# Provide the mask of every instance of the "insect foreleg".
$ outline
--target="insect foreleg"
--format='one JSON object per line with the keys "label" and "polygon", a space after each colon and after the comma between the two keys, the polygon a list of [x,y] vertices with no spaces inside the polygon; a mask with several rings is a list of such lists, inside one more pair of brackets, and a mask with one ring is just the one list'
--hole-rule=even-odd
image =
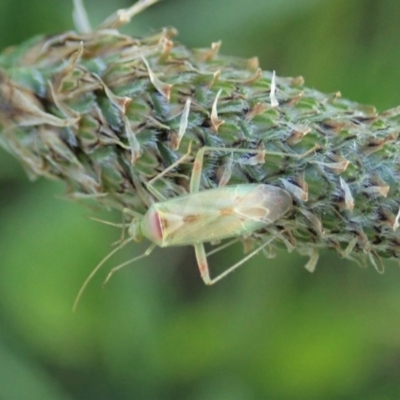
{"label": "insect foreleg", "polygon": [[111,269],[104,282],[103,281],[103,286],[105,286],[108,282],[114,273],[125,267],[125,266],[145,257],[149,256],[156,246],[156,244],[152,243],[147,249],[144,253],[127,261],[126,261]]}
{"label": "insect foreleg", "polygon": [[94,217],[89,218],[94,221],[99,222],[103,224],[119,228],[123,228],[126,227],[126,224],[122,223],[116,223],[109,221],[104,220]]}
{"label": "insect foreleg", "polygon": [[97,222],[99,222],[109,226],[118,227],[116,228],[121,228],[121,236],[119,240],[113,243],[112,242],[112,246],[117,245],[124,241],[125,237],[125,230],[127,226],[122,216],[122,223],[116,223],[100,219],[93,217],[91,217],[91,219]]}
{"label": "insect foreleg", "polygon": [[139,219],[143,218],[143,214],[137,212],[130,209],[126,207],[122,209],[122,213],[123,217],[123,219],[125,215],[129,215],[137,219]]}

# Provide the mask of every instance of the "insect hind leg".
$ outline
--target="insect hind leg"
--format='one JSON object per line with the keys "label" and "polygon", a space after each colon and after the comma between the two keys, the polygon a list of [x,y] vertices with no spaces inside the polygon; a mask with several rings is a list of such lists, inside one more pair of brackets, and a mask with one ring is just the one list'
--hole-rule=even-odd
{"label": "insect hind leg", "polygon": [[225,277],[238,268],[257,254],[264,248],[272,242],[278,235],[274,235],[274,236],[261,245],[244,257],[239,261],[214,278],[210,278],[207,256],[212,254],[234,243],[235,241],[228,242],[227,244],[220,246],[216,249],[206,254],[204,248],[204,244],[198,244],[194,246],[195,248],[196,257],[202,279],[206,285],[212,285],[216,283]]}

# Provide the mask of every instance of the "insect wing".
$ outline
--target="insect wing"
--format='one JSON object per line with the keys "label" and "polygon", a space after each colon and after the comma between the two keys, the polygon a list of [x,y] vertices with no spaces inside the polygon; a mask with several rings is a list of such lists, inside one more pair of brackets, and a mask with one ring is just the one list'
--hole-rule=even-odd
{"label": "insect wing", "polygon": [[[238,196],[237,204],[235,206],[235,212],[245,220],[250,222],[266,224],[270,224],[282,217],[292,206],[292,199],[290,195],[286,190],[270,185],[255,185],[254,189],[245,193],[242,197]],[[251,186],[249,185],[239,185],[242,186]]]}
{"label": "insect wing", "polygon": [[270,185],[246,184],[207,190],[186,196],[182,196],[163,202],[155,204],[162,233],[162,241],[158,244],[163,247],[186,245],[213,241],[247,234],[257,230],[281,217],[290,207],[292,203],[290,195],[284,190]]}

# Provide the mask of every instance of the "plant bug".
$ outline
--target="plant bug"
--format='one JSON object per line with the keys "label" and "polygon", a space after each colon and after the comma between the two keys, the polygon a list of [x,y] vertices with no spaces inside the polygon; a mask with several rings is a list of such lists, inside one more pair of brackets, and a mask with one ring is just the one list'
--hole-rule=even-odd
{"label": "plant bug", "polygon": [[[92,272],[84,282],[76,298],[73,309],[75,310],[82,294],[90,280],[104,263],[114,254],[129,242],[134,240],[139,241],[143,236],[153,243],[144,253],[111,269],[104,283],[105,285],[113,274],[125,266],[149,255],[156,246],[163,247],[193,245],[201,277],[206,285],[212,285],[230,273],[252,257],[269,244],[276,236],[264,243],[238,262],[214,278],[210,276],[204,243],[215,242],[229,238],[236,238],[231,243],[236,241],[278,220],[292,207],[292,198],[287,190],[272,185],[255,183],[224,186],[200,191],[200,182],[202,174],[203,162],[205,152],[229,152],[256,153],[265,156],[265,150],[228,148],[202,147],[197,153],[194,161],[190,182],[190,189],[188,194],[166,199],[152,184],[191,156],[191,144],[187,153],[147,183],[146,188],[158,200],[152,204],[144,215],[139,214],[130,210],[125,210],[126,213],[132,215],[133,219],[128,228],[129,238],[121,241],[120,245],[105,257]],[[300,158],[305,155],[276,153],[267,154]],[[209,253],[213,253],[227,247],[226,243]],[[143,189],[138,187],[138,192]]]}

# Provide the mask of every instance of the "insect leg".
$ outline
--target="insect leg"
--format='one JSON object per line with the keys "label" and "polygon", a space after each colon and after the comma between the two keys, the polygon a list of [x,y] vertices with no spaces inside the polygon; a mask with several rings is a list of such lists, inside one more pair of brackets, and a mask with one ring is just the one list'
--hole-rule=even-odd
{"label": "insect leg", "polygon": [[109,221],[104,220],[94,217],[89,218],[94,221],[99,222],[103,224],[119,228],[123,228],[127,225],[126,224],[122,223],[116,223]]}
{"label": "insect leg", "polygon": [[[259,154],[263,156],[267,154],[273,156],[285,157],[302,158],[318,150],[319,146],[317,145],[312,148],[301,154],[293,153],[271,152],[264,149],[249,149],[235,148],[213,147],[205,146],[199,149],[194,160],[192,173],[190,183],[190,193],[194,193],[199,191],[200,187],[201,175],[203,167],[204,156],[206,152],[216,152],[239,153],[255,153]],[[260,161],[261,163],[264,161]]]}
{"label": "insect leg", "polygon": [[147,249],[144,253],[127,261],[126,261],[111,269],[104,282],[103,283],[103,287],[106,285],[114,273],[125,267],[125,266],[145,257],[149,256],[156,246],[156,244],[152,243]]}
{"label": "insect leg", "polygon": [[[236,152],[245,153],[255,153],[263,155],[265,154],[265,149],[243,149],[233,148],[213,147],[205,146],[200,148],[197,153],[193,164],[193,168],[190,183],[190,193],[194,193],[199,191],[200,187],[201,175],[203,167],[204,156],[206,152],[223,152],[232,153]],[[279,153],[280,155],[283,153]]]}
{"label": "insect leg", "polygon": [[[235,270],[247,261],[257,254],[265,247],[273,241],[278,235],[274,235],[271,239],[268,240],[260,246],[243,258],[238,262],[214,278],[210,279],[208,266],[207,257],[204,251],[204,246],[202,245],[195,245],[196,256],[202,279],[206,285],[212,285],[214,284]],[[229,244],[233,244],[230,241]],[[202,246],[202,248],[196,248]]]}
{"label": "insect leg", "polygon": [[206,285],[212,285],[211,280],[210,278],[207,257],[205,250],[204,244],[200,243],[201,244],[195,244],[194,246],[197,263],[199,268],[201,277]]}
{"label": "insect leg", "polygon": [[230,246],[235,243],[237,243],[240,239],[241,238],[236,238],[232,240],[217,247],[207,253],[206,254],[207,258],[208,257]]}
{"label": "insect leg", "polygon": [[91,219],[97,222],[99,222],[109,226],[118,227],[116,228],[121,228],[121,236],[119,240],[113,243],[112,242],[112,246],[117,245],[125,240],[125,229],[127,226],[127,225],[124,220],[123,213],[122,215],[122,223],[116,223],[100,219],[93,217],[91,217]]}
{"label": "insect leg", "polygon": [[210,278],[208,264],[207,257],[220,251],[226,248],[235,243],[240,239],[236,238],[221,245],[207,253],[206,254],[204,244],[198,244],[194,245],[196,257],[201,276],[203,280],[206,285],[211,285],[212,281]]}
{"label": "insect leg", "polygon": [[138,219],[139,219],[143,218],[143,214],[141,214],[126,207],[122,209],[122,214],[123,216],[126,215],[126,214]]}
{"label": "insect leg", "polygon": [[182,163],[188,158],[190,157],[191,152],[191,148],[192,142],[190,142],[188,148],[187,152],[181,157],[164,170],[149,181],[146,184],[147,188],[153,195],[158,201],[163,201],[167,200],[153,185],[153,183],[157,180],[161,178],[177,166]]}

